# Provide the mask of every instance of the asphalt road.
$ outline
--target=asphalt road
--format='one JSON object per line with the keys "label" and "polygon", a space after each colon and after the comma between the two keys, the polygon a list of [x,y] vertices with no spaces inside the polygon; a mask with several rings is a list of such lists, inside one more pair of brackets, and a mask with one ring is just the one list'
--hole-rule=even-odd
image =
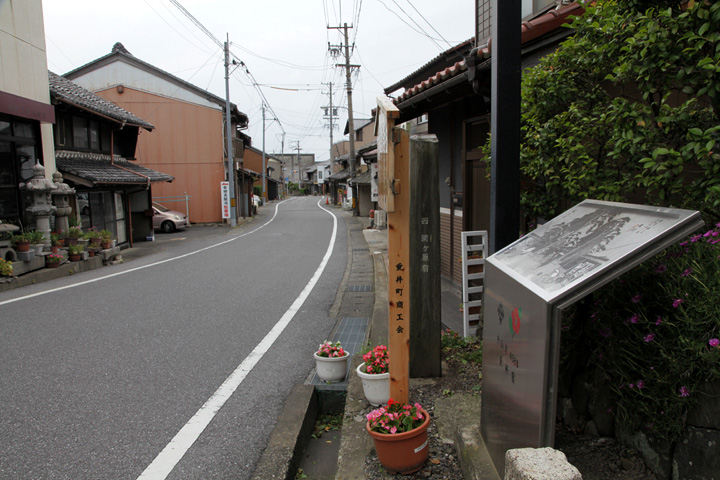
{"label": "asphalt road", "polygon": [[[152,253],[132,258],[127,262],[58,280],[0,293],[0,479],[249,479],[292,385],[304,382],[313,367],[312,352],[328,337],[335,321],[328,316],[345,269],[347,256],[346,224],[337,210],[326,210],[316,197],[304,197],[265,206],[254,220],[237,228],[206,229],[209,235],[181,232],[159,237]],[[282,333],[270,332],[278,323],[287,324]],[[326,257],[326,265],[319,276],[314,276]],[[307,286],[312,281],[317,282],[309,293]],[[300,305],[304,289],[307,297]]]}

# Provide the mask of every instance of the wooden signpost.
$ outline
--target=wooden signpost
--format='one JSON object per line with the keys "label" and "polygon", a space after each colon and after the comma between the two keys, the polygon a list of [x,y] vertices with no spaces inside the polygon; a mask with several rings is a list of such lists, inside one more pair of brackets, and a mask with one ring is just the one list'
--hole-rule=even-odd
{"label": "wooden signpost", "polygon": [[401,129],[394,129],[395,118],[399,117],[399,112],[388,97],[378,97],[377,121],[378,151],[378,199],[380,207],[388,212],[387,224],[388,232],[388,322],[389,350],[391,357],[389,366],[390,380],[390,395],[393,400],[406,403],[409,401],[409,370],[410,306],[409,289],[410,285],[409,250],[409,134]]}

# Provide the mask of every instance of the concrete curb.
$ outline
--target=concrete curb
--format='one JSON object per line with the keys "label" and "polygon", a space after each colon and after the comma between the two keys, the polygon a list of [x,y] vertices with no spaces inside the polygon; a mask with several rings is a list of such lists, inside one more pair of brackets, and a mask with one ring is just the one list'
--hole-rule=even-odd
{"label": "concrete curb", "polygon": [[255,480],[282,479],[293,479],[301,456],[313,431],[318,409],[317,396],[313,385],[296,384],[288,397],[259,462],[256,467],[251,478]]}
{"label": "concrete curb", "polygon": [[42,268],[15,278],[10,282],[0,284],[0,292],[35,284],[38,283],[65,277],[78,273],[92,270],[103,267],[103,258],[99,256],[95,256],[79,262],[67,262],[56,268]]}

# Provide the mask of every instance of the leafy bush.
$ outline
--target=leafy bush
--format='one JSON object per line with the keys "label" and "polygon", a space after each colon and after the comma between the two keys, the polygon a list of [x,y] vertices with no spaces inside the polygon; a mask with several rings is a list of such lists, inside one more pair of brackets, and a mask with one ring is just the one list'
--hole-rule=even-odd
{"label": "leafy bush", "polygon": [[634,0],[629,2],[585,2],[586,13],[571,24],[575,32],[555,53],[544,58],[537,67],[524,71],[522,87],[522,125],[524,137],[521,153],[522,192],[521,201],[527,217],[551,218],[586,198],[670,206],[700,210],[706,220],[720,218],[720,99],[720,2],[689,1],[685,10],[679,2]]}
{"label": "leafy bush", "polygon": [[619,397],[617,418],[622,425],[631,429],[640,429],[672,440],[676,439],[684,426],[685,415],[701,396],[699,390],[704,383],[720,380],[720,303],[717,297],[720,293],[720,230],[719,225],[702,235],[695,235],[623,276],[596,293],[595,311],[590,315],[589,342],[594,345],[593,363],[605,371],[613,389]]}

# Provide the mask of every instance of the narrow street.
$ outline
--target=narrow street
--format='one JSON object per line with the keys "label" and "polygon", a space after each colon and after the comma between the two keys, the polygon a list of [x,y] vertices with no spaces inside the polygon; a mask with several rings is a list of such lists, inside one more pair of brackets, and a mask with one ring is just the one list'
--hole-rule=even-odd
{"label": "narrow street", "polygon": [[153,253],[115,265],[53,281],[0,293],[0,478],[107,479],[188,479],[249,478],[292,385],[304,382],[313,367],[312,351],[331,333],[335,320],[329,316],[347,261],[347,229],[341,213],[318,202],[319,197],[301,197],[265,206],[254,220],[234,229],[217,228],[218,235],[183,237],[183,230],[172,234],[179,240],[163,242]]}

